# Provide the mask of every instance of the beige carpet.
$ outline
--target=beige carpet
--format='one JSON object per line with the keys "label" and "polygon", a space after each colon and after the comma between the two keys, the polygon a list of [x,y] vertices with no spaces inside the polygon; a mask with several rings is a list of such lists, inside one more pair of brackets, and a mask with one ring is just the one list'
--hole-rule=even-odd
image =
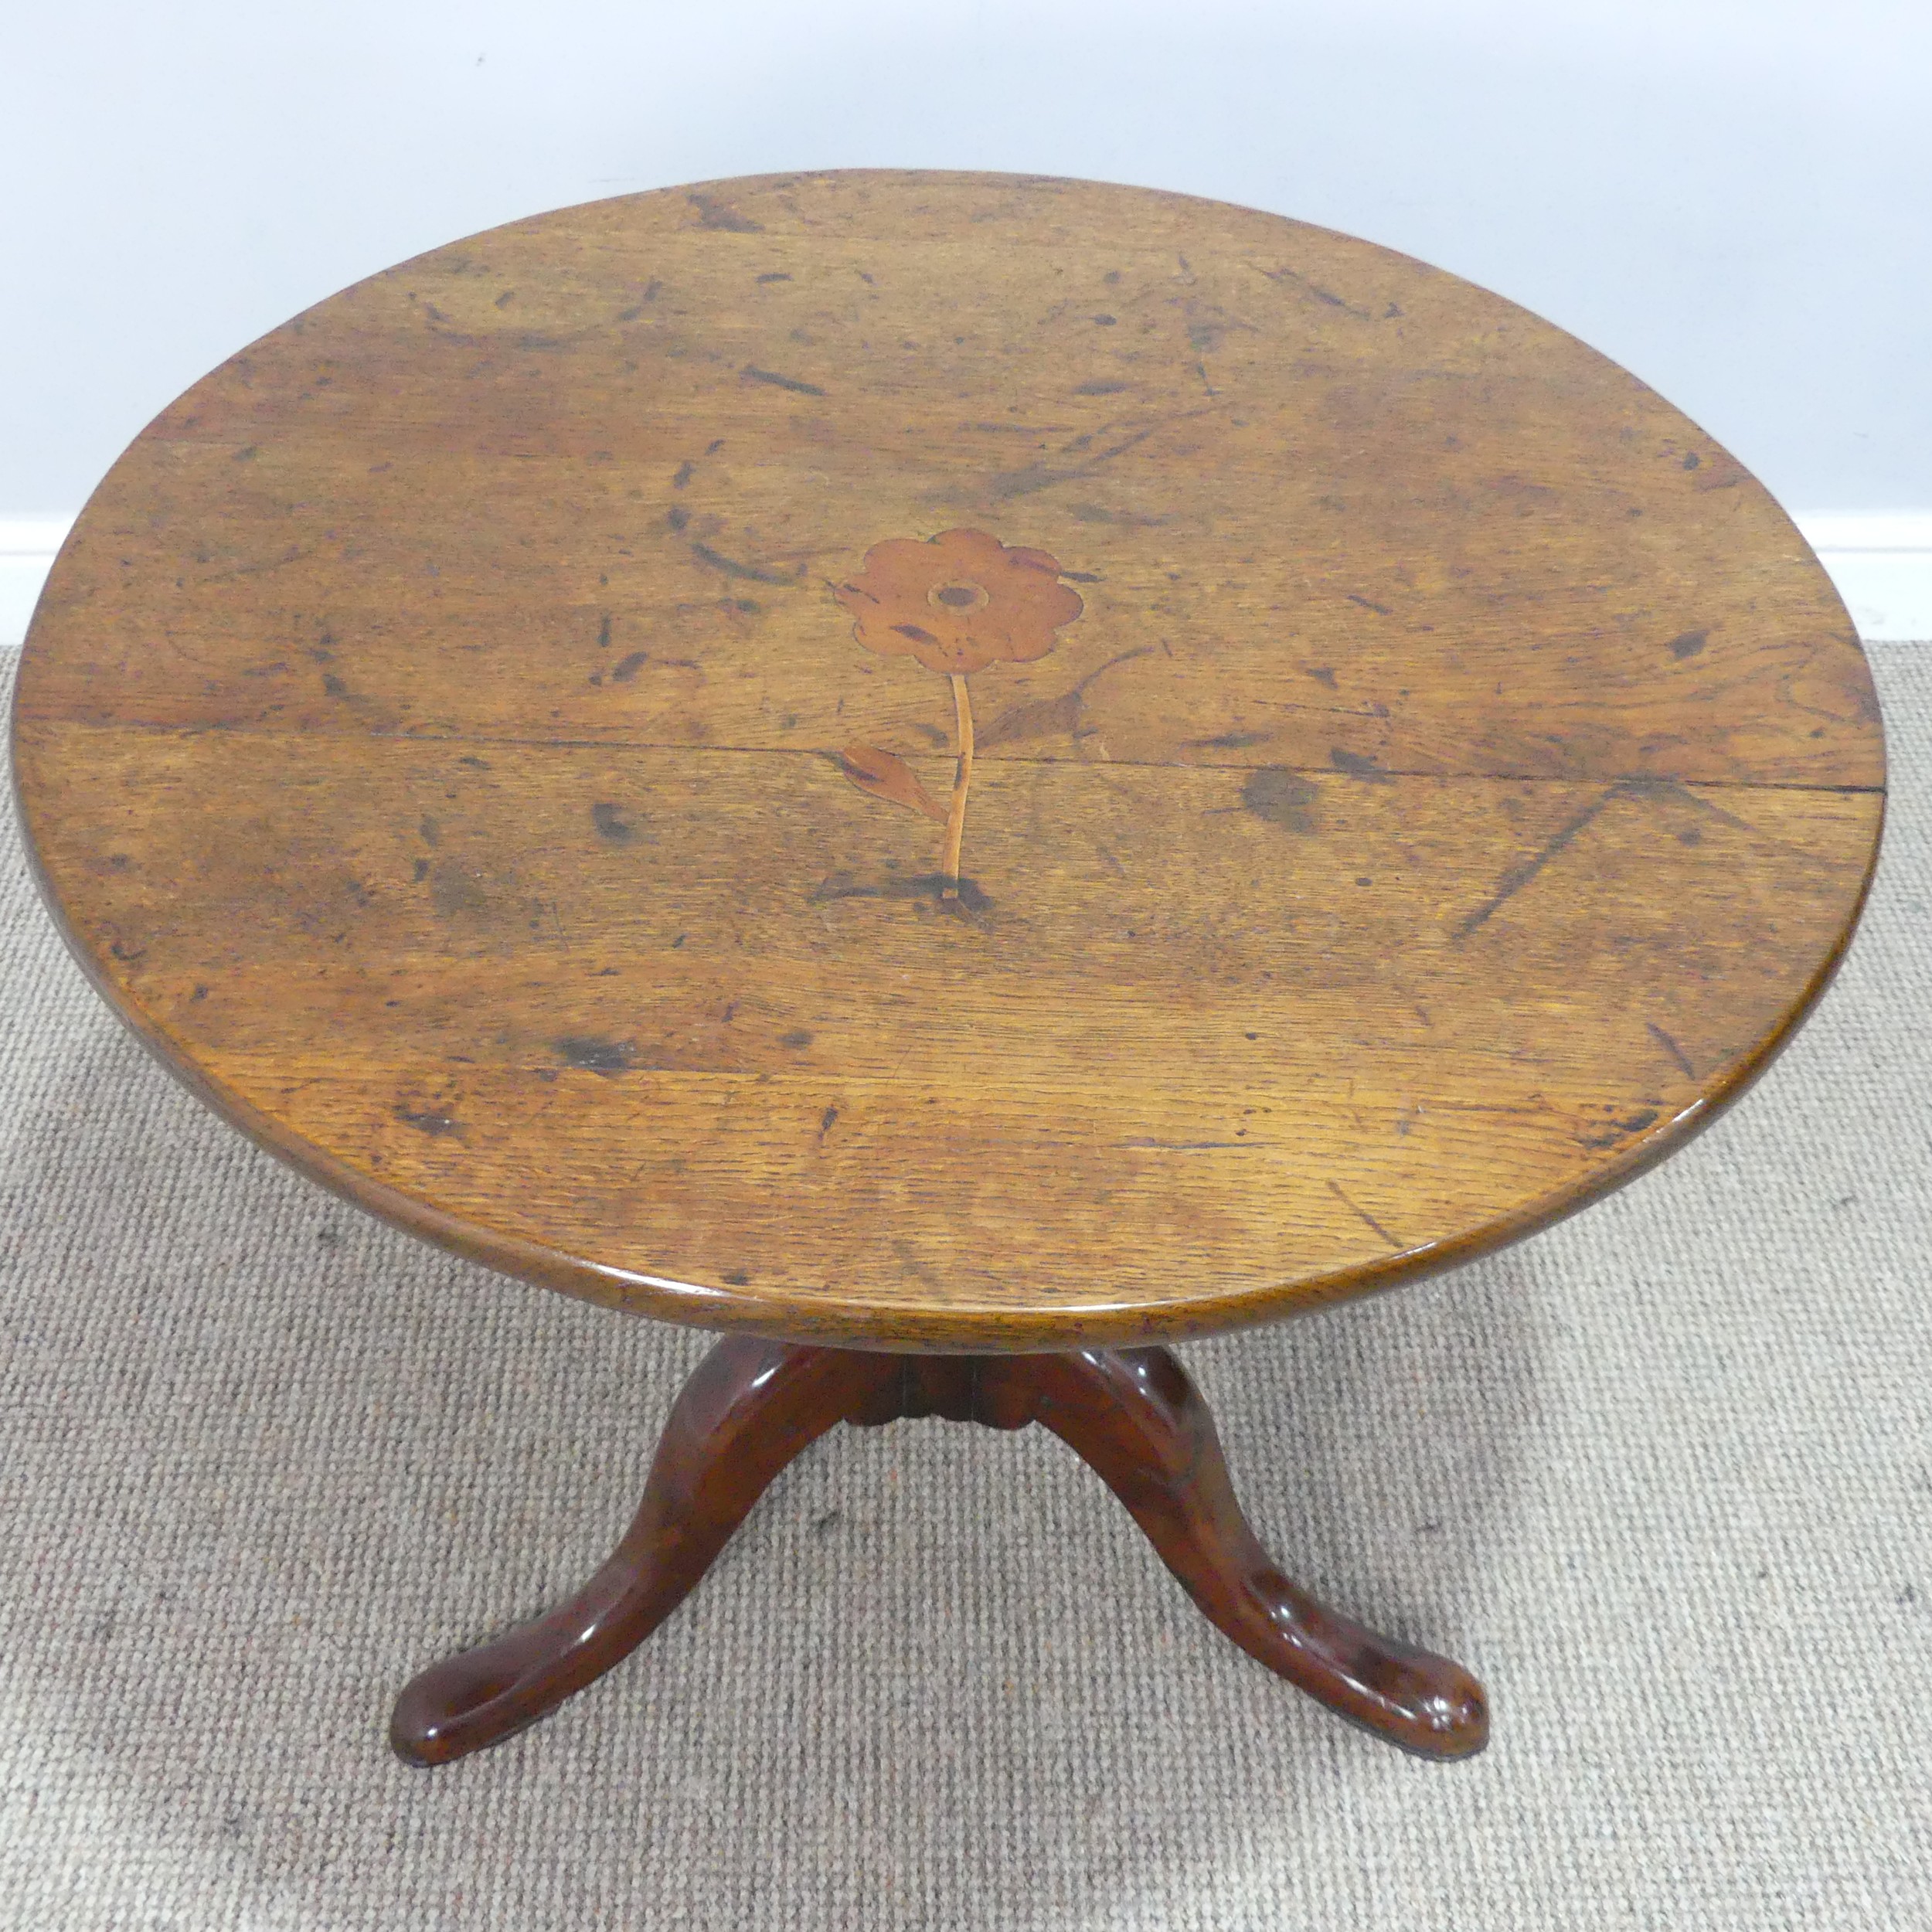
{"label": "beige carpet", "polygon": [[664,1410],[703,1341],[492,1277],[370,1223],[242,1143],[151,1066],[85,988],[34,904],[9,823],[0,861],[0,1924],[21,1928],[1886,1928],[1932,1924],[1932,645],[1877,647],[1896,774],[1887,861],[1859,945],[1816,1022],[1739,1112],[1652,1177],[1532,1243],[1421,1288],[1185,1352],[1214,1403],[1255,1522],[1294,1574],[1356,1614],[1460,1655],[1488,1681],[1497,1718],[1488,1755],[1461,1767],[1414,1762],[1338,1723],[1247,1659],[1196,1615],[1108,1495],[1055,1441],[921,1423],[834,1435],[780,1481],[701,1591],[628,1667],[502,1750],[434,1774],[404,1770],[383,1741],[388,1701],[415,1667],[549,1600],[603,1556],[629,1516]]}

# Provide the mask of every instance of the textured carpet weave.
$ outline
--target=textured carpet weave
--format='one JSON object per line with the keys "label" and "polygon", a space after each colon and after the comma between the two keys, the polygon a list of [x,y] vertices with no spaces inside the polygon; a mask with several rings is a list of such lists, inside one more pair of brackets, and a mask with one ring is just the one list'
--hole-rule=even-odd
{"label": "textured carpet weave", "polygon": [[388,1702],[413,1670],[572,1588],[621,1533],[674,1391],[705,1341],[494,1277],[373,1224],[243,1143],[152,1066],[86,988],[36,905],[9,819],[0,850],[0,1926],[46,1928],[891,1928],[1438,1929],[1891,1927],[1932,1924],[1932,1789],[1923,1714],[1932,1687],[1932,646],[1876,647],[1896,783],[1881,882],[1854,954],[1815,1022],[1734,1114],[1649,1178],[1529,1244],[1422,1287],[1183,1352],[1215,1408],[1251,1516],[1290,1572],[1343,1608],[1462,1658],[1487,1682],[1497,1716],[1488,1753],[1456,1767],[1413,1761],[1338,1723],[1247,1659],[1196,1614],[1108,1494],[1055,1440],[921,1423],[833,1434],[780,1480],[699,1593],[628,1665],[502,1750],[433,1774],[405,1770],[384,1746]]}

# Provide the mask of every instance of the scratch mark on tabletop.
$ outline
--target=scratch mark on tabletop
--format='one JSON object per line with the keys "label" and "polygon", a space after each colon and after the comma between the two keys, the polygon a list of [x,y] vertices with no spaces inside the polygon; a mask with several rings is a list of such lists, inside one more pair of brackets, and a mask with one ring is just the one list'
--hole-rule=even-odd
{"label": "scratch mark on tabletop", "polygon": [[1679,1045],[1671,1035],[1654,1022],[1646,1022],[1647,1029],[1687,1077],[1695,1079],[1696,1076],[1694,1066]]}
{"label": "scratch mark on tabletop", "polygon": [[1365,321],[1377,319],[1371,311],[1352,304],[1296,270],[1287,267],[1270,270],[1250,260],[1247,265],[1274,283],[1292,282],[1325,304],[1336,308]]}
{"label": "scratch mark on tabletop", "polygon": [[803,570],[789,573],[729,558],[702,543],[694,540],[690,546],[693,553],[701,561],[734,579],[783,587],[794,586],[799,582]]}
{"label": "scratch mark on tabletop", "polygon": [[1124,1148],[1130,1149],[1186,1152],[1208,1151],[1259,1151],[1261,1143],[1242,1141],[1172,1141],[1150,1137],[1130,1137],[1119,1144]]}
{"label": "scratch mark on tabletop", "polygon": [[822,387],[804,380],[747,365],[740,371],[743,378],[781,388],[794,393],[819,397],[824,397],[827,393]]}
{"label": "scratch mark on tabletop", "polygon": [[1400,1249],[1402,1243],[1372,1216],[1356,1202],[1333,1179],[1325,1182],[1328,1189],[1362,1221],[1393,1248]]}
{"label": "scratch mark on tabletop", "polygon": [[1574,815],[1535,853],[1505,871],[1491,896],[1458,923],[1451,933],[1453,942],[1464,941],[1533,879],[1579,836],[1613,801],[1631,794],[1632,787],[1628,781],[1619,781]]}

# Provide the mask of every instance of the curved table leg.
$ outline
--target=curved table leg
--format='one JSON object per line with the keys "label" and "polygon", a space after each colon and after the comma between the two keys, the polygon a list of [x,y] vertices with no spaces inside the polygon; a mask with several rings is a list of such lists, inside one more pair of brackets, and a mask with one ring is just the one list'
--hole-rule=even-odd
{"label": "curved table leg", "polygon": [[677,1399],[654,1461],[641,1505],[623,1542],[576,1597],[556,1609],[489,1642],[433,1665],[406,1687],[393,1709],[389,1740],[398,1754],[415,1765],[440,1764],[495,1743],[539,1719],[627,1655],[683,1600],[776,1475],[822,1433],[876,1400],[886,1383],[896,1389],[901,1366],[896,1358],[733,1336],[715,1345]]}
{"label": "curved table leg", "polygon": [[1234,1495],[1208,1408],[1177,1360],[1165,1349],[1150,1348],[1015,1358],[1002,1371],[1035,1418],[1064,1440],[1114,1490],[1200,1608],[1221,1630],[1262,1662],[1338,1713],[1410,1751],[1440,1760],[1471,1756],[1488,1742],[1488,1716],[1481,1686],[1454,1662],[1376,1634],[1328,1609],[1281,1575],[1249,1528]]}

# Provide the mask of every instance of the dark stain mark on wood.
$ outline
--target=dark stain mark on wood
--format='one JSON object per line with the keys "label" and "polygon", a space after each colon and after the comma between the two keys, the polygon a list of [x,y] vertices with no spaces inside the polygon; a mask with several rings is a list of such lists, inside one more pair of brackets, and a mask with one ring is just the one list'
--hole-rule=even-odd
{"label": "dark stain mark on wood", "polygon": [[758,284],[763,285],[781,282],[787,282],[793,279],[790,273],[774,271],[760,274],[755,278]]}
{"label": "dark stain mark on wood", "polygon": [[681,463],[672,479],[672,487],[675,489],[681,489],[685,487],[695,473],[696,464],[688,460]]}
{"label": "dark stain mark on wood", "polygon": [[1682,459],[1681,467],[1686,471],[1695,471],[1701,466],[1701,457],[1695,451],[1686,454]]}
{"label": "dark stain mark on wood", "polygon": [[1675,778],[1635,775],[1620,781],[1620,788],[1630,797],[1668,801],[1693,809],[1701,815],[1753,837],[1758,836],[1757,828],[1747,821],[1728,811]]}
{"label": "dark stain mark on wood", "polygon": [[451,917],[483,912],[488,906],[488,898],[478,879],[460,866],[446,862],[434,871],[431,896],[433,904],[439,915]]}
{"label": "dark stain mark on wood", "polygon": [[610,674],[613,682],[628,683],[634,681],[641,668],[648,661],[648,654],[642,651],[638,651],[628,654],[614,665]]}
{"label": "dark stain mark on wood", "polygon": [[822,1145],[828,1134],[839,1117],[839,1108],[835,1105],[830,1105],[825,1109],[821,1115],[817,1136],[818,1141]]}
{"label": "dark stain mark on wood", "polygon": [[666,512],[666,524],[673,532],[682,532],[687,526],[689,519],[689,512],[682,505],[674,505]]}
{"label": "dark stain mark on wood", "polygon": [[[940,900],[944,887],[953,883],[940,873],[892,879],[879,883],[860,882],[849,873],[838,873],[825,879],[809,895],[808,903],[815,904],[845,900]],[[957,880],[958,904],[975,913],[989,910],[995,903],[971,878],[963,876]]]}
{"label": "dark stain mark on wood", "polygon": [[420,834],[424,842],[434,848],[440,845],[440,835],[439,823],[434,817],[426,815],[421,818],[419,828]]}
{"label": "dark stain mark on wood", "polygon": [[395,1118],[434,1138],[461,1137],[461,1129],[457,1121],[447,1114],[434,1111],[415,1111],[399,1105],[394,1111]]}
{"label": "dark stain mark on wood", "polygon": [[431,869],[431,861],[427,858],[419,858],[415,861],[413,872],[413,883],[420,883],[427,877]]}
{"label": "dark stain mark on wood", "polygon": [[686,197],[698,214],[699,226],[709,230],[741,233],[763,233],[762,225],[746,217],[710,195],[692,192]]}
{"label": "dark stain mark on wood", "polygon": [[1385,616],[1392,614],[1389,607],[1355,594],[1346,594],[1348,600],[1363,608]]}
{"label": "dark stain mark on wood", "polygon": [[635,825],[624,817],[620,808],[615,803],[600,801],[593,804],[593,819],[597,832],[603,838],[614,843],[627,843],[635,836]]}
{"label": "dark stain mark on wood", "polygon": [[1314,781],[1284,767],[1267,767],[1253,771],[1244,783],[1241,794],[1242,806],[1265,821],[1298,835],[1313,835],[1318,829],[1314,809],[1320,799],[1320,788]]}
{"label": "dark stain mark on wood", "polygon": [[1219,749],[1236,750],[1250,748],[1267,742],[1272,734],[1267,732],[1230,731],[1206,737],[1182,741],[1181,749]]}
{"label": "dark stain mark on wood", "polygon": [[600,648],[607,648],[611,645],[612,636],[612,619],[610,613],[604,613],[601,617],[597,642]]}
{"label": "dark stain mark on wood", "polygon": [[1348,775],[1372,783],[1393,783],[1393,775],[1383,770],[1372,757],[1340,747],[1331,747],[1330,761],[1337,770]]}
{"label": "dark stain mark on wood", "polygon": [[493,305],[500,311],[506,308],[515,300],[515,291],[506,290],[495,298]]}
{"label": "dark stain mark on wood", "polygon": [[1577,1137],[1580,1145],[1593,1151],[1602,1151],[1615,1145],[1617,1142],[1649,1127],[1659,1117],[1658,1109],[1644,1109],[1620,1120],[1613,1120],[1603,1128]]}
{"label": "dark stain mark on wood", "polygon": [[457,761],[460,765],[480,770],[486,770],[490,768],[488,761],[481,757],[474,755],[466,755],[458,758]]}
{"label": "dark stain mark on wood", "polygon": [[704,543],[694,540],[690,546],[694,554],[702,562],[734,579],[783,587],[794,587],[799,580],[801,572],[784,573],[763,566],[745,563],[726,556]]}
{"label": "dark stain mark on wood", "polygon": [[321,682],[325,695],[336,698],[343,698],[348,696],[348,688],[342,678],[332,673],[325,673]]}
{"label": "dark stain mark on wood", "polygon": [[1338,688],[1335,672],[1332,667],[1308,665],[1302,667],[1307,675],[1332,691]]}
{"label": "dark stain mark on wood", "polygon": [[1034,700],[1009,708],[981,733],[978,748],[983,752],[1002,743],[1071,733],[1080,720],[1083,700],[1077,687],[1050,699]]}
{"label": "dark stain mark on wood", "polygon": [[922,627],[912,624],[901,624],[890,627],[893,631],[916,642],[936,644],[940,641]]}
{"label": "dark stain mark on wood", "polygon": [[740,372],[744,379],[774,386],[794,393],[818,397],[824,397],[827,392],[821,386],[804,380],[747,365]]}
{"label": "dark stain mark on wood", "polygon": [[1142,646],[1118,655],[1097,667],[1068,691],[1053,699],[1033,700],[1007,709],[978,733],[978,747],[982,752],[1002,743],[1073,733],[1081,721],[1087,689],[1108,671],[1135,658],[1152,655],[1153,646]]}
{"label": "dark stain mark on wood", "polygon": [[1699,653],[1705,648],[1709,636],[1709,629],[1699,629],[1683,633],[1671,641],[1668,648],[1673,656],[1680,660],[1686,659]]}
{"label": "dark stain mark on wood", "polygon": [[638,1057],[635,1043],[597,1036],[568,1036],[553,1042],[554,1050],[569,1066],[607,1076],[619,1075],[630,1070]]}
{"label": "dark stain mark on wood", "polygon": [[778,1036],[778,1044],[794,1050],[801,1049],[811,1043],[814,1036],[809,1030],[803,1029],[793,1029]]}
{"label": "dark stain mark on wood", "polygon": [[191,1003],[203,1001],[208,997],[209,988],[206,985],[197,983],[194,987],[190,996]]}
{"label": "dark stain mark on wood", "polygon": [[748,1286],[752,1278],[749,1272],[740,1269],[725,1274],[722,1278],[726,1285],[742,1288]]}
{"label": "dark stain mark on wood", "polygon": [[1367,1226],[1393,1248],[1400,1249],[1402,1243],[1351,1197],[1332,1179],[1325,1182],[1329,1191]]}
{"label": "dark stain mark on wood", "polygon": [[1653,1022],[1646,1022],[1647,1030],[1664,1049],[1672,1061],[1688,1078],[1696,1078],[1695,1068],[1679,1045],[1671,1035]]}
{"label": "dark stain mark on wood", "polygon": [[1114,394],[1124,392],[1129,386],[1120,381],[1095,380],[1077,385],[1073,392],[1076,395],[1093,396]]}

